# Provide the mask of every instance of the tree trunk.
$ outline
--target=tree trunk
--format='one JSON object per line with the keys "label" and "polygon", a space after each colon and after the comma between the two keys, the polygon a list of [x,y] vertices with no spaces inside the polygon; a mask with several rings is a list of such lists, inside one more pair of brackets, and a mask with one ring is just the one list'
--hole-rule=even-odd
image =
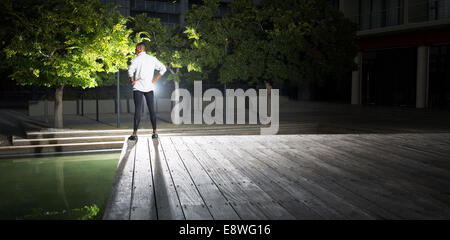
{"label": "tree trunk", "polygon": [[54,127],[57,128],[63,128],[63,91],[64,85],[62,85],[57,87],[56,86],[55,95],[54,115]]}

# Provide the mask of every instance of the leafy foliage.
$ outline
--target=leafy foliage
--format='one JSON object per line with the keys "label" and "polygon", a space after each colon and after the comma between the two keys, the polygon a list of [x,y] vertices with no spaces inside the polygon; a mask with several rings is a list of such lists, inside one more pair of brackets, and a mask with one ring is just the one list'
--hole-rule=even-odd
{"label": "leafy foliage", "polygon": [[321,84],[329,78],[345,76],[353,67],[353,58],[357,52],[356,43],[355,26],[337,10],[333,8],[323,0],[287,0],[282,2],[266,0],[262,1],[260,5],[255,5],[252,0],[234,0],[231,4],[231,14],[226,15],[221,19],[215,19],[212,14],[216,9],[217,1],[211,0],[204,0],[204,6],[194,7],[187,16],[188,26],[186,32],[194,42],[193,47],[190,54],[196,57],[205,74],[218,73],[219,82],[245,81],[251,84],[264,81],[275,82],[302,82],[309,81]]}
{"label": "leafy foliage", "polygon": [[16,30],[8,44],[4,47],[4,52],[13,71],[11,78],[23,85],[60,86],[67,85],[85,88],[106,84],[112,80],[97,73],[111,73],[127,68],[127,59],[132,56],[134,46],[129,38],[131,31],[126,28],[126,19],[119,15],[113,8],[108,10],[106,5],[101,4],[98,0],[58,0],[44,1],[35,1],[17,2],[9,1],[4,4],[5,18]]}
{"label": "leafy foliage", "polygon": [[183,28],[180,26],[173,28],[166,27],[162,25],[159,19],[149,17],[145,14],[136,15],[132,20],[133,35],[140,32],[145,32],[150,35],[150,39],[145,41],[149,53],[155,56],[168,67],[170,73],[165,80],[178,82],[182,78],[189,80],[204,80],[208,78],[209,74],[217,68],[225,55],[224,47],[226,42],[226,37],[223,31],[219,30],[221,26],[216,23],[218,19],[214,18],[214,14],[217,10],[218,6],[218,1],[214,0],[205,0],[203,5],[194,5],[187,13],[186,20],[187,26]]}
{"label": "leafy foliage", "polygon": [[3,21],[6,30],[0,32],[2,51],[13,71],[12,78],[22,85],[30,84],[48,86],[66,85],[88,87],[112,84],[116,78],[111,74],[127,67],[127,60],[133,56],[134,43],[145,40],[149,54],[154,55],[166,65],[170,73],[165,80],[178,82],[182,77],[191,80],[202,80],[213,79],[223,83],[237,81],[247,82],[251,84],[264,81],[287,82],[301,82],[308,81],[322,83],[330,78],[342,78],[354,67],[353,58],[356,53],[356,45],[355,26],[338,11],[322,0],[293,0],[277,1],[263,0],[256,6],[252,0],[233,0],[230,5],[232,12],[219,19],[215,15],[219,5],[219,0],[204,0],[202,5],[193,5],[186,15],[186,27],[180,26],[173,28],[163,26],[159,19],[149,17],[144,14],[138,15],[129,22],[131,30],[126,28],[127,21],[114,10],[110,11],[97,0],[25,0],[20,3],[10,0],[4,0],[1,6]]}
{"label": "leafy foliage", "polygon": [[188,59],[190,64],[187,65],[187,74],[185,74],[188,80],[207,80],[210,76],[216,72],[223,60],[226,54],[225,46],[227,41],[227,37],[219,19],[214,16],[218,9],[219,4],[217,0],[204,0],[202,5],[193,5],[186,15],[186,25],[184,33],[188,39],[188,46],[184,53],[184,57]]}
{"label": "leafy foliage", "polygon": [[33,209],[33,212],[30,214],[17,219],[22,220],[90,220],[94,219],[98,214],[100,210],[97,205],[93,204],[94,205],[86,205],[81,208],[77,208],[68,210],[56,211],[46,211],[40,208],[38,209]]}
{"label": "leafy foliage", "polygon": [[357,52],[356,43],[355,25],[345,18],[342,13],[332,7],[323,0],[289,0],[277,5],[268,0],[264,3],[267,9],[265,15],[272,27],[266,30],[270,46],[266,77],[276,80],[303,81],[312,81],[320,83],[331,77],[341,77],[353,69],[353,59]]}
{"label": "leafy foliage", "polygon": [[197,57],[192,55],[189,50],[190,44],[193,46],[198,46],[199,37],[194,29],[188,29],[183,33],[179,26],[175,28],[171,28],[163,26],[158,18],[153,18],[149,17],[145,14],[141,14],[132,18],[132,24],[133,34],[141,32],[147,32],[151,38],[144,41],[146,45],[148,53],[157,57],[168,69],[170,73],[166,79],[166,81],[179,81],[184,74],[179,69],[184,69],[189,72],[193,71],[200,72],[202,70]]}

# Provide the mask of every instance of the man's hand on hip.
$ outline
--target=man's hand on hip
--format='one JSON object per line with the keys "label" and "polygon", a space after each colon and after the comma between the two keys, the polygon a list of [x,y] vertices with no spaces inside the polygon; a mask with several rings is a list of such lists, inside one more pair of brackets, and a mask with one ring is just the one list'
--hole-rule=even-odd
{"label": "man's hand on hip", "polygon": [[130,81],[133,86],[134,86],[137,81],[137,80],[134,79],[134,77],[130,77]]}
{"label": "man's hand on hip", "polygon": [[155,83],[161,76],[159,73],[152,81],[152,83]]}

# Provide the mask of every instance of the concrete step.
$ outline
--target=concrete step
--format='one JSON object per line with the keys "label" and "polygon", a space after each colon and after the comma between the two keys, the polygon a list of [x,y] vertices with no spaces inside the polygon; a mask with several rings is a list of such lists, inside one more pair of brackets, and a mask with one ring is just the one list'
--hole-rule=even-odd
{"label": "concrete step", "polygon": [[26,154],[39,153],[58,152],[81,151],[89,150],[110,149],[118,149],[122,148],[125,137],[120,141],[98,142],[75,143],[55,144],[29,145],[23,146],[4,146],[0,147],[0,157],[3,155]]}
{"label": "concrete step", "polygon": [[[127,135],[129,136],[133,130],[127,129],[128,130],[122,129],[116,130],[80,130],[58,131],[48,131],[26,132],[27,139],[46,139],[65,138],[69,138],[90,137],[98,137]],[[147,134],[151,134],[152,130],[143,130],[138,133]]]}
{"label": "concrete step", "polygon": [[[71,131],[39,132],[27,132],[29,139],[13,137],[13,146],[0,146],[0,158],[4,158],[10,156],[14,156],[43,154],[64,153],[86,151],[100,151],[119,150],[122,148],[124,140],[129,136],[131,130],[122,129],[117,130],[89,130]],[[206,127],[199,127],[172,129],[169,131],[159,131],[160,137],[169,136],[187,136],[210,135],[260,135],[260,125],[232,125],[216,127],[213,125]],[[302,133],[307,134],[317,128],[317,124],[287,124],[280,128],[279,134],[296,134],[300,128]],[[140,130],[139,136],[151,137],[151,130]]]}
{"label": "concrete step", "polygon": [[53,138],[43,138],[25,139],[13,136],[12,141],[12,145],[15,146],[39,145],[61,144],[78,143],[83,143],[102,142],[106,142],[123,141],[127,135],[114,135],[110,136],[95,136],[75,137]]}
{"label": "concrete step", "polygon": [[[216,133],[227,132],[234,134],[238,134],[242,131],[244,132],[249,131],[257,133],[261,127],[267,127],[262,125],[221,125],[199,126],[192,125],[189,127],[185,127],[166,129],[158,129],[158,133],[163,134],[182,134],[182,133],[191,135],[208,134],[208,135]],[[94,136],[100,137],[103,136],[129,136],[133,130],[129,129],[117,129],[115,130],[81,130],[59,131],[49,131],[31,132],[27,132],[27,139],[64,138],[70,138]],[[283,124],[280,128],[289,129],[304,129],[308,130],[317,128],[317,124],[307,123],[301,124]],[[150,135],[153,131],[150,129],[139,129],[139,135]]]}

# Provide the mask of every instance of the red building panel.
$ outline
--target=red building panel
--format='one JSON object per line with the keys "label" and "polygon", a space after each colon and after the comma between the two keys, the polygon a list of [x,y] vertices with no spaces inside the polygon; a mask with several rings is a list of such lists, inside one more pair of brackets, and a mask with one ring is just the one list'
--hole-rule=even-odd
{"label": "red building panel", "polygon": [[403,47],[407,47],[427,45],[443,43],[450,43],[450,26],[443,28],[430,29],[424,30],[418,30],[411,32],[395,33],[387,35],[388,34],[376,36],[361,37],[358,41],[358,43],[360,50],[367,50],[388,48]]}

